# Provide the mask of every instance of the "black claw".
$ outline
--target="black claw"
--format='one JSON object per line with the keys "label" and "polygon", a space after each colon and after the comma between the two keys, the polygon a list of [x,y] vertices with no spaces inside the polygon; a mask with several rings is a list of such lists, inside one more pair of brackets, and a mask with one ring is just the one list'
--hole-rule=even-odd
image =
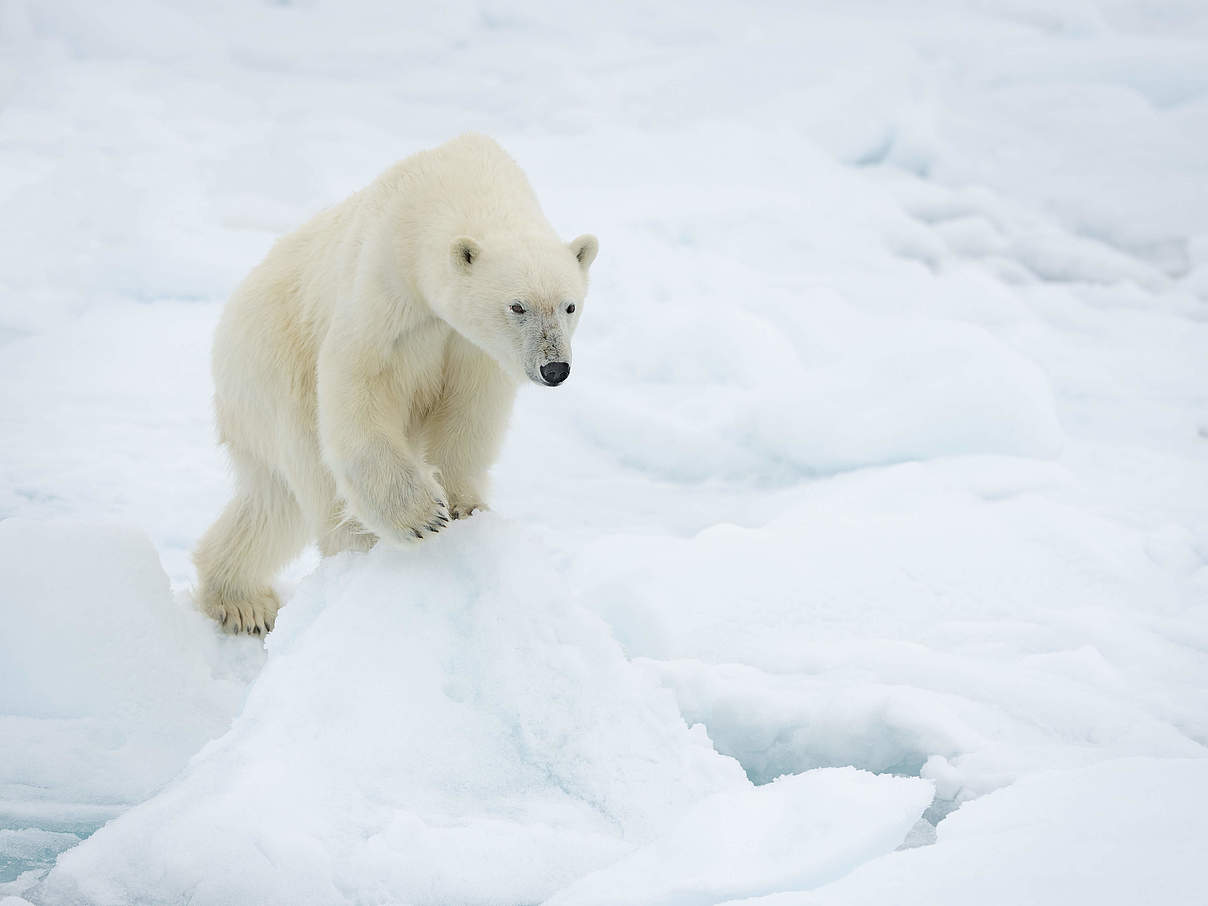
{"label": "black claw", "polygon": [[422,539],[423,537],[422,533],[417,529],[412,528],[412,531],[416,539]]}

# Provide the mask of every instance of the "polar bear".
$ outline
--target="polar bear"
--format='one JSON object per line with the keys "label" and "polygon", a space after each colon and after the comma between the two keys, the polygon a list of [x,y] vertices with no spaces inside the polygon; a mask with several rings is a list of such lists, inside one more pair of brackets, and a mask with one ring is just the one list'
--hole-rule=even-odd
{"label": "polar bear", "polygon": [[199,573],[198,597],[202,609],[232,632],[265,633],[272,629],[279,603],[269,581],[311,539],[325,556],[349,549],[416,542],[486,505],[487,470],[498,454],[518,384],[526,378],[542,386],[559,386],[570,373],[572,336],[579,321],[598,240],[586,234],[566,244],[556,237],[520,167],[493,141],[481,135],[466,135],[396,163],[367,187],[280,240],[227,301],[212,347],[216,421],[234,468],[237,494],[200,541],[193,557]]}

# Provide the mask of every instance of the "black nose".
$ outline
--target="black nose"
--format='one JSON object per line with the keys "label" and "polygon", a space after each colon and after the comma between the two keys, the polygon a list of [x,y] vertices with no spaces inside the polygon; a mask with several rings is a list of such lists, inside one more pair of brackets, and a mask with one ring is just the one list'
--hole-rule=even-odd
{"label": "black nose", "polygon": [[552,362],[541,366],[540,373],[544,381],[550,385],[557,385],[563,382],[567,378],[570,368],[569,363],[563,362]]}

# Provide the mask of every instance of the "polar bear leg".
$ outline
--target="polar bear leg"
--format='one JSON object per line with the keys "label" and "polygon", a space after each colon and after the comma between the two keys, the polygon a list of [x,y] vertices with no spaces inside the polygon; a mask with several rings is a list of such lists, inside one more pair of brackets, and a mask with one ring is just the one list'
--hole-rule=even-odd
{"label": "polar bear leg", "polygon": [[449,513],[455,519],[467,518],[474,511],[487,508],[488,470],[499,455],[515,395],[515,386],[489,357],[462,338],[455,336],[450,340],[442,394],[420,428],[427,457],[439,473],[441,484],[447,490]]}
{"label": "polar bear leg", "polygon": [[216,620],[230,633],[264,634],[272,629],[279,606],[278,598],[269,583],[276,572],[299,552],[307,540],[306,524],[296,500],[284,482],[266,465],[232,448],[231,454],[237,477],[237,494],[201,540],[193,557],[199,573],[198,599],[204,612]]}
{"label": "polar bear leg", "polygon": [[[376,348],[355,331],[365,326],[335,319],[320,352],[317,389],[319,434],[322,458],[332,472],[337,494],[349,513],[378,538],[389,545],[409,545],[441,530],[449,521],[446,494],[400,416],[411,409],[417,394],[414,375],[396,366],[385,353],[394,346]],[[424,342],[429,336],[411,337],[416,357],[399,356],[413,363],[425,352],[438,363],[444,341],[437,345]],[[359,350],[363,355],[350,355],[349,350]]]}
{"label": "polar bear leg", "polygon": [[333,475],[323,462],[317,440],[313,435],[296,434],[292,443],[287,443],[286,436],[278,436],[286,454],[282,458],[288,465],[283,471],[286,482],[309,528],[308,538],[316,540],[321,556],[328,557],[347,551],[368,552],[379,539],[350,513],[345,502],[338,497],[336,485]]}
{"label": "polar bear leg", "polygon": [[318,544],[321,556],[328,557],[346,551],[364,552],[369,550],[377,543],[378,538],[351,515],[346,514],[344,504],[337,502],[328,520],[326,529],[319,535]]}

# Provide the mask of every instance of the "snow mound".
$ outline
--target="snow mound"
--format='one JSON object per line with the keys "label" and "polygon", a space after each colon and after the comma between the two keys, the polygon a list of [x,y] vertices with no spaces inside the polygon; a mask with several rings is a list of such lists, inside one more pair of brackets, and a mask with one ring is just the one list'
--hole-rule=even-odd
{"label": "snow mound", "polygon": [[743,900],[743,906],[851,906],[892,903],[902,906],[962,906],[973,902],[985,906],[1063,906],[1070,903],[1123,906],[1141,903],[1190,904],[1203,902],[1202,850],[1208,831],[1208,759],[1135,759],[1106,762],[1078,771],[1040,773],[964,806],[940,824],[936,846],[900,851],[867,864],[840,881],[810,893],[786,894]]}
{"label": "snow mound", "polygon": [[244,685],[236,675],[239,651],[219,656],[218,638],[202,616],[176,604],[153,547],[141,532],[105,527],[8,519],[0,523],[0,586],[5,590],[4,629],[0,639],[0,805],[0,866],[17,868],[44,863],[115,814],[149,796],[171,779],[204,742],[222,733],[241,702]]}
{"label": "snow mound", "polygon": [[[187,895],[194,904],[241,902],[294,904],[385,901],[415,903],[521,903],[541,901],[572,881],[670,833],[666,846],[681,876],[716,879],[715,855],[726,849],[740,819],[752,829],[747,847],[801,850],[833,823],[831,802],[813,819],[810,802],[820,795],[852,801],[848,809],[870,827],[831,846],[825,859],[848,867],[897,844],[931,799],[927,782],[836,772],[755,790],[736,761],[716,753],[701,727],[687,727],[671,694],[628,662],[603,621],[565,597],[551,551],[516,527],[490,514],[453,527],[420,549],[351,554],[327,561],[297,591],[267,642],[268,660],[228,735],[204,749],[175,783],[62,857],[35,898],[49,903],[172,902]],[[757,879],[786,870],[766,856],[739,873],[739,893],[776,888]],[[646,850],[616,869],[628,884],[660,850]],[[239,865],[236,872],[214,871],[216,865]]]}

